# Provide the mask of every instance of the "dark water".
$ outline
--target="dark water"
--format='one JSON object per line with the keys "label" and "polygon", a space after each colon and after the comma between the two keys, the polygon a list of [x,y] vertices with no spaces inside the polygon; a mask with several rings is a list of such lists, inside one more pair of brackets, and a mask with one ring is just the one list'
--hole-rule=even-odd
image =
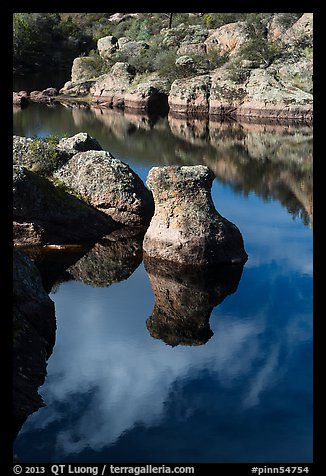
{"label": "dark water", "polygon": [[[173,164],[206,164],[216,173],[212,194],[217,210],[238,226],[242,233],[249,258],[242,271],[231,275],[224,271],[211,278],[179,275],[172,269],[163,272],[141,261],[141,241],[133,237],[129,240],[98,244],[56,279],[50,295],[55,302],[57,323],[56,345],[48,363],[48,376],[40,391],[46,406],[28,418],[15,442],[15,452],[22,462],[312,462],[312,129],[307,127],[238,124],[164,118],[155,120],[113,111],[91,110],[33,104],[14,114],[14,134],[27,136],[66,135],[86,131],[115,156],[128,163],[144,181],[151,166]],[[189,328],[190,311],[205,326]],[[171,318],[168,327],[161,317],[166,314]],[[184,324],[175,318],[181,314],[185,315]]]}

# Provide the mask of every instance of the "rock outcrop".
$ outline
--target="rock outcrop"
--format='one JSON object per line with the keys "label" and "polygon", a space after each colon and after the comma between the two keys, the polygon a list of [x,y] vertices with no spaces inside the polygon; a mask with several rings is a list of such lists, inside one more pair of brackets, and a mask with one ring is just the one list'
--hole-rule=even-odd
{"label": "rock outcrop", "polygon": [[[207,75],[177,80],[173,82],[169,96],[170,113],[176,115],[206,115],[222,117],[226,116],[235,118],[239,117],[285,119],[304,121],[311,121],[313,113],[313,95],[298,88],[288,86],[277,78],[276,69],[253,69],[249,71],[247,80],[242,83],[237,82],[231,79],[229,69],[224,66]],[[286,75],[285,65],[280,66],[281,74]]]}
{"label": "rock outcrop", "polygon": [[145,254],[151,258],[166,260],[182,264],[198,266],[214,265],[220,263],[238,264],[247,261],[247,255],[244,249],[243,239],[239,229],[216,211],[210,193],[214,175],[206,166],[199,165],[197,166],[181,166],[153,167],[148,174],[147,183],[154,195],[155,207],[155,213],[145,234],[143,247]]}
{"label": "rock outcrop", "polygon": [[46,363],[52,351],[55,341],[56,322],[54,304],[43,288],[38,270],[29,258],[20,251],[14,251],[13,258],[13,318],[14,332],[13,355],[13,414],[14,420],[13,437],[15,437],[28,416],[44,405],[42,398],[38,393],[39,386],[43,384],[46,374]]}
{"label": "rock outcrop", "polygon": [[13,182],[13,208],[14,230],[14,243],[21,246],[41,244],[78,242],[97,239],[119,227],[114,220],[62,189],[62,187],[57,187],[47,179],[21,166],[15,165],[14,169]]}
{"label": "rock outcrop", "polygon": [[86,152],[81,152],[73,156],[65,165],[55,172],[54,176],[76,192],[84,197],[93,206],[116,221],[124,225],[147,225],[152,217],[154,208],[152,195],[138,176],[129,166],[121,161],[114,158],[109,152],[103,151],[88,151]]}
{"label": "rock outcrop", "polygon": [[28,93],[25,91],[20,91],[18,92],[13,92],[13,105],[23,108],[27,106],[29,102],[28,97]]}
{"label": "rock outcrop", "polygon": [[63,138],[57,141],[48,141],[40,139],[35,139],[18,136],[13,136],[13,163],[16,165],[21,165],[31,169],[36,172],[47,175],[52,173],[74,155],[79,152],[90,150],[102,150],[101,146],[95,139],[83,131],[71,137]]}
{"label": "rock outcrop", "polygon": [[153,311],[150,317],[146,322],[147,327],[152,337],[163,340],[166,344],[173,346],[180,345],[203,345],[212,337],[213,333],[209,324],[210,315],[214,307],[221,303],[228,295],[236,292],[242,273],[243,266],[220,266],[215,269],[203,268],[199,269],[195,266],[181,266],[174,263],[159,261],[145,257],[144,262],[155,298],[155,303]]}
{"label": "rock outcrop", "polygon": [[208,37],[205,41],[207,52],[210,52],[216,50],[221,55],[227,54],[231,56],[237,53],[242,45],[248,40],[248,34],[246,30],[246,22],[235,22],[233,23],[226,24],[215,30]]}

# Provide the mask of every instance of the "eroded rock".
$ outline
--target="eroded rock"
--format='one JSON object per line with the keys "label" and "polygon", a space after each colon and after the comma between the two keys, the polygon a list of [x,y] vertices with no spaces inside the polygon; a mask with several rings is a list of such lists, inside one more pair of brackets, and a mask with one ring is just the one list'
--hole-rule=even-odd
{"label": "eroded rock", "polygon": [[116,221],[125,225],[145,225],[149,223],[153,213],[153,200],[151,192],[147,189],[142,181],[134,171],[126,164],[119,160],[114,158],[109,152],[103,151],[85,151],[75,155],[61,168],[55,172],[54,176],[79,194],[86,198],[90,204]]}
{"label": "eroded rock", "polygon": [[76,197],[67,192],[61,187],[57,187],[47,179],[21,166],[15,165],[13,179],[13,208],[14,230],[14,244],[19,245],[35,245],[53,243],[62,243],[77,242],[97,239],[104,235],[109,233],[119,226],[113,220]]}
{"label": "eroded rock", "polygon": [[210,193],[214,175],[206,166],[199,165],[195,166],[181,166],[155,167],[150,170],[147,179],[147,184],[153,192],[155,204],[155,212],[145,236],[143,247],[145,254],[150,257],[185,264],[197,266],[224,263],[244,263],[247,259],[242,237],[239,229],[216,211]]}

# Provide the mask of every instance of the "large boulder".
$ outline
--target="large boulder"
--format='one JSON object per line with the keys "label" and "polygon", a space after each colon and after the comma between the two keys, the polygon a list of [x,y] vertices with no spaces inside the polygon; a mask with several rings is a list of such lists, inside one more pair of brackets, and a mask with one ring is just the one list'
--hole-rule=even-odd
{"label": "large boulder", "polygon": [[13,92],[13,105],[23,108],[27,106],[29,102],[28,95],[29,94],[25,91],[20,91],[18,92]]}
{"label": "large boulder", "polygon": [[117,49],[119,47],[117,38],[113,36],[106,36],[101,38],[100,38],[97,43],[97,48],[100,55],[104,60],[108,59]]}
{"label": "large boulder", "polygon": [[119,51],[129,56],[135,57],[140,55],[144,53],[145,50],[149,48],[149,46],[146,42],[142,41],[125,41],[121,42],[120,40],[119,45]]}
{"label": "large boulder", "polygon": [[123,95],[124,107],[126,109],[134,109],[139,111],[156,112],[167,112],[168,108],[168,96],[170,88],[170,83],[167,79],[159,78],[155,72],[146,78],[146,80],[135,85],[131,85]]}
{"label": "large boulder", "polygon": [[95,85],[97,80],[93,79],[94,80],[90,79],[91,80],[70,81],[66,82],[63,87],[59,90],[59,94],[65,96],[82,96],[80,97],[86,96],[91,93],[90,92],[91,88]]}
{"label": "large boulder", "polygon": [[101,76],[90,89],[90,92],[93,96],[93,100],[100,102],[104,102],[110,105],[123,107],[123,94],[127,91],[135,76],[135,68],[128,63],[120,62],[116,62],[112,67],[109,73]]}
{"label": "large boulder", "polygon": [[151,194],[137,174],[126,164],[119,160],[114,158],[109,152],[103,151],[88,151],[76,154],[61,168],[54,174],[56,178],[63,182],[69,187],[84,197],[96,208],[116,221],[125,225],[145,225],[149,223],[153,213],[153,199]]}
{"label": "large boulder", "polygon": [[201,75],[193,78],[179,79],[174,81],[172,84],[168,100],[171,112],[175,114],[208,114],[209,110],[209,95],[211,79],[209,75]]}
{"label": "large boulder", "polygon": [[[206,75],[176,80],[172,84],[169,99],[170,113],[174,115],[198,115],[203,114],[222,117],[227,116],[232,117],[266,118],[305,121],[312,121],[313,113],[313,95],[307,91],[312,85],[310,74],[311,69],[308,62],[304,68],[304,59],[301,64],[280,62],[265,69],[256,68],[248,71],[247,78],[242,81],[234,79],[227,64]],[[291,72],[296,70],[298,74],[290,79]],[[284,81],[279,80],[283,77]]]}
{"label": "large boulder", "polygon": [[55,138],[51,140],[34,139],[18,136],[13,136],[13,163],[16,165],[22,165],[38,173],[45,175],[51,175],[55,170],[61,166],[76,153],[89,150],[102,150],[101,146],[95,139],[84,132],[80,132],[74,136],[60,139]]}
{"label": "large boulder", "polygon": [[313,108],[313,95],[297,88],[294,88],[279,81],[267,70],[260,69],[251,70],[249,79],[245,87],[246,94],[245,99],[242,104],[237,107],[236,116],[263,117],[281,119],[304,120],[312,120]]}
{"label": "large boulder", "polygon": [[206,48],[208,53],[212,51],[217,50],[221,55],[228,54],[231,56],[238,52],[240,48],[248,39],[248,34],[246,30],[246,22],[235,22],[226,24],[215,30],[208,37],[205,41]]}
{"label": "large boulder", "polygon": [[96,66],[95,62],[93,58],[88,56],[78,57],[74,59],[71,71],[71,82],[75,83],[81,81],[87,81],[95,78],[99,76],[98,70]]}
{"label": "large boulder", "polygon": [[297,21],[280,36],[280,40],[286,44],[290,44],[294,42],[302,41],[306,39],[311,39],[312,42],[313,34],[313,13],[304,13]]}
{"label": "large boulder", "polygon": [[209,319],[213,308],[219,304],[230,294],[235,292],[241,277],[243,266],[220,266],[214,269],[204,268],[199,269],[195,266],[184,266],[149,258],[145,256],[144,261],[145,268],[148,274],[155,299],[153,312],[146,322],[147,327],[152,337],[163,340],[166,344],[173,346],[180,345],[203,345],[212,337],[213,333],[209,324]]}
{"label": "large boulder", "polygon": [[111,219],[75,196],[65,191],[62,186],[56,186],[48,180],[21,166],[15,165],[13,179],[13,208],[14,230],[14,241],[16,245],[39,245],[43,244],[78,242],[90,240],[95,240],[117,228],[117,224]]}
{"label": "large boulder", "polygon": [[13,436],[15,437],[28,416],[44,405],[42,398],[38,393],[38,389],[44,382],[46,374],[46,363],[52,351],[55,341],[56,322],[54,304],[43,288],[40,274],[31,260],[21,251],[15,250],[13,254],[13,326],[14,330],[13,353],[13,415],[14,419]]}
{"label": "large boulder", "polygon": [[238,228],[217,212],[214,206],[210,192],[213,180],[215,176],[206,166],[198,165],[196,166],[181,166],[155,167],[150,170],[147,179],[147,183],[154,195],[155,207],[155,213],[145,234],[143,247],[145,254],[151,258],[166,260],[186,265],[203,266],[224,263],[236,264],[243,263],[248,259],[245,251],[242,236]]}
{"label": "large boulder", "polygon": [[182,44],[199,43],[204,42],[208,35],[208,30],[204,27],[200,25],[186,25],[182,23],[176,27],[170,28],[166,28],[162,29],[160,33],[162,37],[162,47],[168,47],[179,46]]}
{"label": "large boulder", "polygon": [[70,137],[65,137],[61,139],[58,144],[58,151],[62,154],[69,158],[70,158],[77,153],[86,151],[91,150],[102,150],[102,148],[95,138],[91,137],[88,133],[84,132],[80,132]]}

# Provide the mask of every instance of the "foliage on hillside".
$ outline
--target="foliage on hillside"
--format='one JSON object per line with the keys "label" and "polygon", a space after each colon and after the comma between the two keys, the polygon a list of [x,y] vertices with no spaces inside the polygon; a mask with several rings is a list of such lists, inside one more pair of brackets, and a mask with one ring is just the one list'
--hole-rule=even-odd
{"label": "foliage on hillside", "polygon": [[[240,21],[246,21],[251,35],[251,40],[242,53],[244,58],[253,59],[255,55],[267,63],[279,54],[272,45],[268,45],[266,37],[266,25],[272,14],[267,13],[141,13],[134,14],[90,13],[13,13],[13,58],[14,68],[31,69],[50,68],[71,65],[74,58],[86,54],[91,50],[96,50],[97,39],[110,35],[117,37],[126,37],[131,40],[148,42],[150,47],[140,55],[136,56],[119,53],[112,57],[112,61],[128,61],[135,67],[139,73],[157,71],[162,75],[170,76],[171,79],[216,68],[228,59],[212,52],[204,60],[197,55],[190,55],[190,59],[178,68],[175,63],[176,57],[176,45],[167,45],[163,49],[161,43],[162,39],[161,32],[162,28],[168,28],[172,19],[172,27],[177,27],[182,24],[187,25],[197,25],[205,30],[218,28],[228,23]],[[301,13],[283,13],[280,18],[286,27],[290,26],[300,17]],[[100,74],[105,70],[105,65],[92,52],[93,60],[97,62]],[[111,66],[109,60],[107,67]]]}

